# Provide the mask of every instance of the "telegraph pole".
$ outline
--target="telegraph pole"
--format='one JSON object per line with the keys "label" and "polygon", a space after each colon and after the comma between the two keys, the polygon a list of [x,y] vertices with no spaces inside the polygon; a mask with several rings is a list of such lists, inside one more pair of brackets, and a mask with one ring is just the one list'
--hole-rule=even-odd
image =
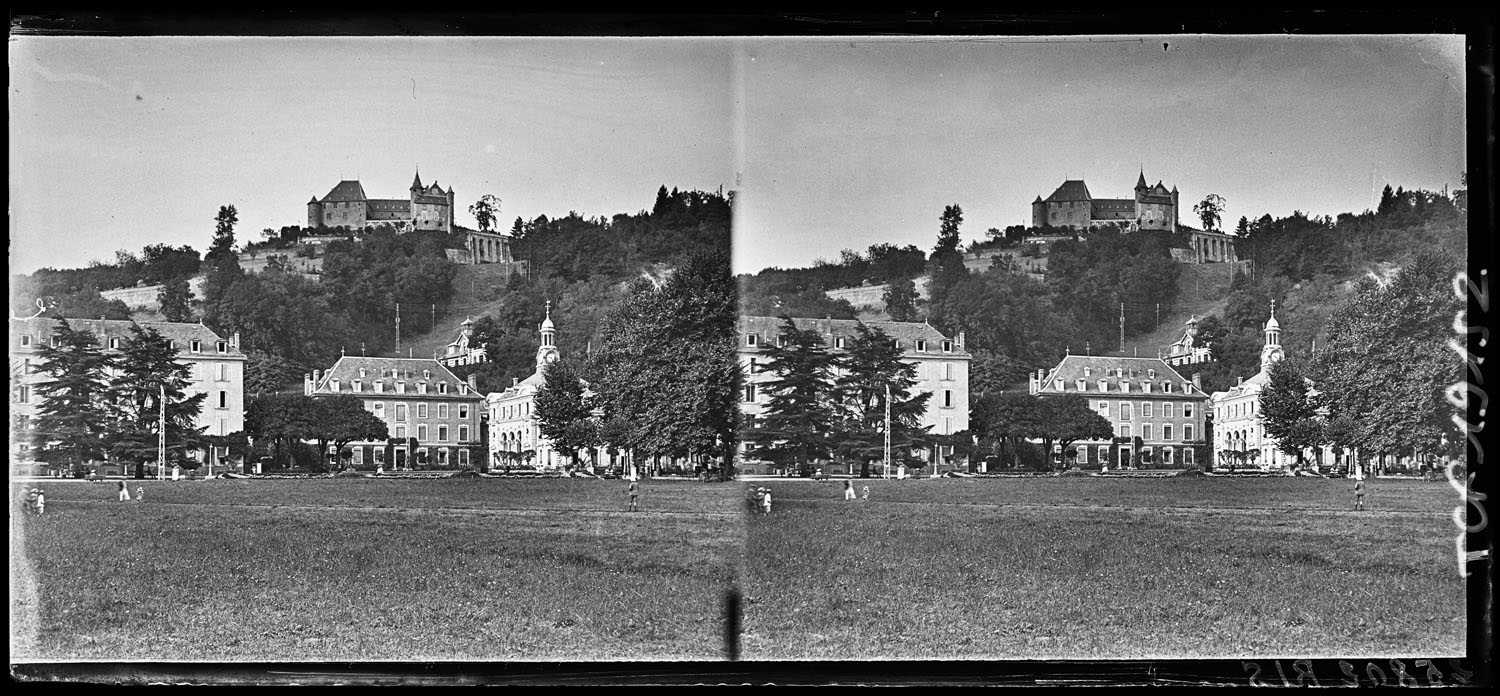
{"label": "telegraph pole", "polygon": [[885,384],[884,433],[884,461],[885,477],[889,479],[891,460],[891,427],[890,404],[890,392],[889,385]]}
{"label": "telegraph pole", "polygon": [[435,311],[436,307],[435,303],[431,305],[431,318],[429,330],[431,331],[435,331]]}
{"label": "telegraph pole", "polygon": [[395,328],[395,335],[396,339],[395,348],[396,352],[399,358],[400,340],[400,302],[396,303]]}
{"label": "telegraph pole", "polygon": [[166,399],[164,383],[160,385],[159,410],[158,464],[158,480],[162,480],[164,475],[166,444],[166,432],[165,407]]}
{"label": "telegraph pole", "polygon": [[1125,322],[1125,305],[1122,301],[1120,305],[1120,315],[1119,319],[1120,327],[1120,351],[1123,356],[1124,348]]}

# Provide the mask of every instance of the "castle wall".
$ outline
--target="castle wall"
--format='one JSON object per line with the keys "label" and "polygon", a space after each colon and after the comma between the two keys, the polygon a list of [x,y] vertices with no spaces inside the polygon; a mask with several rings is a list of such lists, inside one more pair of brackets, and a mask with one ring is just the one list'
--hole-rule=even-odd
{"label": "castle wall", "polygon": [[1047,203],[1048,210],[1046,224],[1055,227],[1072,227],[1076,229],[1088,229],[1092,218],[1092,206],[1090,201],[1054,201]]}
{"label": "castle wall", "polygon": [[343,226],[352,228],[363,227],[367,222],[365,202],[360,201],[339,201],[322,204],[323,210],[322,226],[328,227]]}

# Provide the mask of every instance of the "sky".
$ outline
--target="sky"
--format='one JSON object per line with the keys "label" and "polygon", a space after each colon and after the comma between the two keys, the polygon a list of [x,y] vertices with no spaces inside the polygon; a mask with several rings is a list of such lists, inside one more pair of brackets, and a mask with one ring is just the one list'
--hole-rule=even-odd
{"label": "sky", "polygon": [[371,198],[403,198],[414,174],[456,190],[458,224],[475,226],[466,208],[485,193],[501,198],[500,226],[542,215],[612,216],[651,208],[658,187],[735,191],[734,268],[799,267],[882,242],[931,250],[945,205],[962,207],[964,242],[984,239],[986,229],[1029,223],[1030,202],[1070,179],[1084,179],[1095,198],[1129,198],[1138,175],[1180,191],[1183,223],[1200,226],[1190,207],[1212,192],[1226,200],[1225,227],[1244,216],[1331,215],[1374,208],[1383,187],[1455,189],[1465,167],[1464,46],[1462,35],[1264,36],[1160,36],[644,38],[219,38],[12,36],[10,46],[10,264],[13,272],[80,266],[155,243],[207,248],[220,205],[237,206],[239,242],[257,240],[261,229],[306,224],[306,203],[344,179],[358,178]]}
{"label": "sky", "polygon": [[238,213],[237,242],[258,241],[262,229],[306,224],[308,200],[326,195],[340,180],[357,178],[371,198],[405,198],[415,175],[455,191],[457,224],[477,227],[467,208],[486,193],[502,200],[497,226],[508,230],[514,218],[557,217],[575,211],[587,218],[650,210],[659,187],[713,191],[732,185],[731,55],[726,45],[688,39],[612,39],[93,37],[13,36],[10,42],[10,260],[12,272],[80,266],[157,243],[208,248],[220,206],[234,204]]}
{"label": "sky", "polygon": [[1225,199],[1224,225],[1232,229],[1241,216],[1335,215],[1375,208],[1384,185],[1435,190],[1458,188],[1466,164],[1464,42],[1462,36],[1183,36],[749,40],[735,60],[746,126],[737,147],[741,184],[737,202],[735,268],[750,273],[769,266],[798,267],[882,242],[932,249],[945,206],[956,203],[963,210],[962,241],[984,240],[987,229],[1030,223],[1030,202],[1048,196],[1066,179],[1083,179],[1095,198],[1131,198],[1138,176],[1179,189],[1182,223],[1202,227],[1191,207],[1212,193]]}

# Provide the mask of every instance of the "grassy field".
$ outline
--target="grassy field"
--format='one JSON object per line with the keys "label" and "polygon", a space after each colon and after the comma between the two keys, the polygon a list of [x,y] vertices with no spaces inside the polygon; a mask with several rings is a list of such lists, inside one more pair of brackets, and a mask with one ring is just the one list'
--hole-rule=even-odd
{"label": "grassy field", "polygon": [[1465,594],[1454,557],[1451,511],[1458,498],[1444,482],[1371,480],[1364,513],[1352,512],[1352,481],[1313,479],[1052,479],[872,481],[869,501],[844,502],[840,483],[771,482],[775,513],[750,522],[745,581],[744,657],[776,660],[1237,658],[1246,656],[1345,657],[1388,655],[1463,655]]}
{"label": "grassy field", "polygon": [[429,481],[324,479],[302,481],[220,480],[185,482],[130,481],[145,490],[144,502],[119,503],[114,483],[47,482],[48,513],[41,517],[12,515],[11,585],[12,661],[134,661],[718,660],[724,658],[724,596],[737,580],[744,532],[739,484],[644,481],[641,513],[627,513],[623,481],[478,479]]}

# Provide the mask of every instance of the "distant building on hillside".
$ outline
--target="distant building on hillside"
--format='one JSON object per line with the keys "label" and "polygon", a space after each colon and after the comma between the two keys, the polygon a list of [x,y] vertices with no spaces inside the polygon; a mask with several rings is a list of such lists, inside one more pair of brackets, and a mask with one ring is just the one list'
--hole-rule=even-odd
{"label": "distant building on hillside", "polygon": [[[1086,398],[1090,406],[1112,423],[1116,434],[1108,441],[1081,441],[1077,443],[1077,464],[1117,468],[1136,467],[1143,461],[1162,467],[1190,467],[1205,464],[1196,460],[1194,450],[1205,434],[1205,411],[1209,398],[1202,390],[1196,375],[1189,381],[1160,358],[1067,355],[1052,371],[1040,371],[1030,377],[1030,393],[1044,398],[1066,394],[1076,394]],[[1049,454],[1055,457],[1062,455],[1060,448]]]}
{"label": "distant building on hillside", "polygon": [[[66,320],[71,328],[93,333],[106,354],[119,353],[122,343],[132,336],[132,324],[154,330],[170,341],[179,362],[190,366],[188,394],[207,394],[195,423],[207,435],[227,435],[244,430],[244,374],[247,357],[240,349],[239,333],[224,338],[199,323],[157,322],[73,318]],[[37,317],[26,319],[11,319],[9,353],[10,370],[11,454],[13,463],[29,461],[30,437],[39,402],[35,389],[38,383],[49,381],[48,376],[38,371],[43,363],[37,352],[42,345],[55,345],[53,335],[57,319]],[[229,455],[225,449],[189,453],[196,460],[219,464]],[[106,464],[99,469],[100,474],[126,474],[119,464]]]}
{"label": "distant building on hillside", "polygon": [[435,358],[446,367],[451,368],[464,365],[470,365],[482,363],[487,361],[487,353],[484,346],[473,342],[472,333],[473,321],[470,316],[461,325],[460,332],[457,338],[446,346],[442,355]]}
{"label": "distant building on hillside", "polygon": [[315,397],[350,395],[360,398],[365,408],[387,424],[390,438],[384,441],[362,441],[349,443],[354,468],[469,468],[478,464],[475,458],[483,456],[482,398],[472,383],[460,379],[436,360],[355,356],[342,356],[325,374],[315,370],[304,378],[304,394]]}
{"label": "distant building on hillside", "polygon": [[1134,197],[1130,199],[1094,199],[1083,180],[1066,180],[1045,200],[1038,196],[1032,204],[1032,227],[1068,227],[1079,231],[1106,224],[1120,224],[1129,229],[1153,229],[1176,231],[1180,212],[1178,191],[1175,186],[1169,191],[1160,181],[1153,186],[1147,184],[1142,170],[1134,190]]}
{"label": "distant building on hillside", "polygon": [[418,173],[414,178],[407,199],[373,199],[368,197],[358,180],[342,180],[321,199],[314,197],[307,204],[308,228],[344,226],[359,229],[387,224],[403,231],[420,230],[439,230],[452,233],[454,226],[454,190],[450,187],[445,191],[434,181],[431,185],[423,186]]}
{"label": "distant building on hillside", "polygon": [[1159,356],[1168,364],[1174,366],[1183,366],[1207,362],[1211,360],[1210,347],[1205,343],[1201,343],[1197,340],[1198,334],[1198,320],[1195,314],[1187,320],[1184,332],[1181,338],[1170,346],[1165,356]]}
{"label": "distant building on hillside", "polygon": [[[870,321],[863,324],[888,334],[903,351],[902,360],[916,365],[918,381],[911,392],[932,394],[919,425],[930,427],[929,432],[936,435],[949,435],[969,429],[969,368],[972,357],[965,349],[963,332],[951,338],[926,323],[910,322]],[[769,398],[761,386],[775,376],[759,369],[764,363],[762,351],[765,346],[780,345],[781,318],[765,316],[741,316],[738,320],[738,355],[745,378],[739,411],[751,421],[762,413]],[[856,330],[860,322],[853,320],[794,318],[793,322],[799,330],[813,329],[820,334],[826,347],[834,354],[842,353],[847,342],[857,335]],[[944,446],[934,454],[945,464],[952,455],[951,447]]]}

